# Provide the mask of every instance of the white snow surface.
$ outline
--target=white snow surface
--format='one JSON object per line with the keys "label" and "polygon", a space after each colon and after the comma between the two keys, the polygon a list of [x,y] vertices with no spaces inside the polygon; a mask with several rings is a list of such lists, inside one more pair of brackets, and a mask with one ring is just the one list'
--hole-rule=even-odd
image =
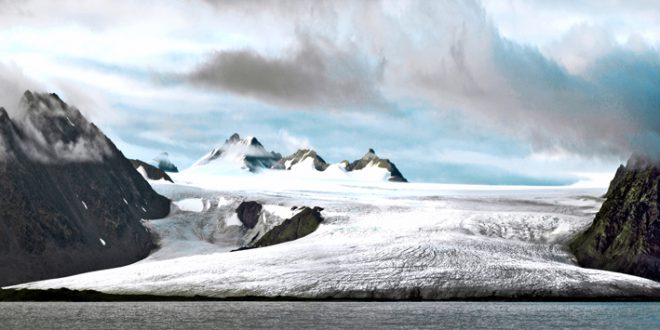
{"label": "white snow surface", "polygon": [[[431,299],[485,297],[545,296],[550,297],[628,296],[660,292],[660,283],[628,275],[579,267],[565,245],[573,236],[589,226],[602,201],[599,197],[605,189],[449,185],[331,180],[296,180],[276,175],[210,177],[185,172],[172,175],[178,184],[151,183],[158,192],[177,202],[168,218],[144,221],[159,238],[160,248],[142,261],[123,267],[19,285],[25,288],[51,288],[90,289],[116,293],[228,297],[235,296],[287,296],[316,298],[333,297],[405,299],[411,297]],[[325,220],[315,232],[301,239],[269,247],[232,252],[228,252],[250,242],[295,213],[293,206],[322,206]],[[255,200],[265,205],[256,228],[248,229],[240,225],[234,209],[244,200]]]}
{"label": "white snow surface", "polygon": [[182,200],[173,202],[174,205],[178,208],[183,211],[194,212],[198,213],[204,211],[205,207],[205,200],[204,200],[200,198],[187,198]]}
{"label": "white snow surface", "polygon": [[142,165],[139,165],[136,170],[140,173],[145,180],[149,181],[151,179],[149,179],[146,171]]}

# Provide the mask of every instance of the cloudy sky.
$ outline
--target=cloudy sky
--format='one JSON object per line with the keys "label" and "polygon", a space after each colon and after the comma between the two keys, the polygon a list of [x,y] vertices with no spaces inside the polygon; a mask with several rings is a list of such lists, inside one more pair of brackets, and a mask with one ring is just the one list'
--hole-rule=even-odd
{"label": "cloudy sky", "polygon": [[267,148],[286,154],[310,146],[330,162],[359,158],[372,146],[379,155],[392,159],[409,179],[416,181],[505,184],[567,184],[591,181],[606,183],[618,164],[634,152],[660,155],[660,5],[655,1],[578,0],[574,1],[493,0],[483,1],[346,1],[260,0],[60,1],[0,0],[0,103],[11,111],[24,89],[55,92],[79,109],[105,131],[127,156],[147,160],[166,150],[180,167],[186,167],[233,133],[257,136]]}

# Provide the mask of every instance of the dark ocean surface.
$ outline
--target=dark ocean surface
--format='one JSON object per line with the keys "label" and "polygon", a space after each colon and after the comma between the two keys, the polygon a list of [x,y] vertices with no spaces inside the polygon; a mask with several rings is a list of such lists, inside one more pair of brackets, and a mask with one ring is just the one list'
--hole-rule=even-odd
{"label": "dark ocean surface", "polygon": [[541,328],[582,328],[603,329],[620,328],[660,329],[660,303],[652,302],[416,302],[112,302],[84,303],[62,302],[13,302],[0,304],[0,329],[250,329],[261,328],[276,329],[309,328],[332,329],[390,329],[485,328],[489,329],[506,328],[518,329]]}

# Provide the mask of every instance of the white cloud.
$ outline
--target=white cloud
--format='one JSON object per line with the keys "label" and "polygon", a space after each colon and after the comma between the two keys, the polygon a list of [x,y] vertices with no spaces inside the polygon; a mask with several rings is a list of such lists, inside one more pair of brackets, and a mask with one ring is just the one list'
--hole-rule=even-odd
{"label": "white cloud", "polygon": [[279,139],[285,148],[287,153],[292,153],[299,149],[314,149],[308,138],[303,137],[298,137],[291,134],[285,129],[281,129],[278,134]]}

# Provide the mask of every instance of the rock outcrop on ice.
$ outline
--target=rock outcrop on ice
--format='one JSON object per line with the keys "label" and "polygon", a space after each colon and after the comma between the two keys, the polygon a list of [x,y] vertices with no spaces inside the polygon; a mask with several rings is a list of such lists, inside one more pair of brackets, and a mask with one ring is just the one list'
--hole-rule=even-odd
{"label": "rock outcrop on ice", "polygon": [[626,273],[660,281],[660,162],[637,156],[632,156],[625,166],[619,167],[606,195],[606,199],[591,226],[571,243],[571,248],[581,266],[602,269]]}
{"label": "rock outcrop on ice", "polygon": [[261,213],[262,209],[262,205],[257,202],[253,201],[245,201],[240,204],[236,210],[237,216],[238,218],[244,226],[251,229],[255,227],[259,220]]}
{"label": "rock outcrop on ice", "polygon": [[229,139],[228,138],[222,146],[215,148],[196,162],[193,166],[203,166],[211,164],[217,160],[232,161],[240,164],[241,167],[252,172],[256,172],[262,169],[273,168],[282,157],[279,153],[267,151],[259,141],[254,137],[241,138],[238,134],[234,133]]}
{"label": "rock outcrop on ice", "polygon": [[393,163],[388,159],[382,159],[378,157],[373,149],[369,149],[368,151],[361,159],[354,161],[347,166],[347,171],[355,171],[362,170],[369,167],[377,167],[385,169],[390,173],[389,181],[400,182],[408,182],[403,176],[394,163]]}
{"label": "rock outcrop on ice", "polygon": [[146,179],[158,181],[159,180],[165,180],[173,183],[173,181],[169,175],[163,170],[152,165],[136,159],[131,159],[130,161],[134,168]]}
{"label": "rock outcrop on ice", "polygon": [[299,208],[299,212],[291,218],[287,219],[264,234],[260,239],[250,246],[252,248],[264,247],[295,240],[308,235],[315,231],[323,220],[320,212],[324,209],[317,207],[311,208],[307,207]]}
{"label": "rock outcrop on ice", "polygon": [[38,94],[27,91],[21,101],[22,111],[11,118],[5,110],[0,108],[0,200],[0,286],[68,275],[129,264],[146,257],[154,246],[151,235],[139,220],[164,217],[169,213],[170,201],[153,190],[109,139],[93,124],[87,121],[78,110],[67,105],[56,94]]}

